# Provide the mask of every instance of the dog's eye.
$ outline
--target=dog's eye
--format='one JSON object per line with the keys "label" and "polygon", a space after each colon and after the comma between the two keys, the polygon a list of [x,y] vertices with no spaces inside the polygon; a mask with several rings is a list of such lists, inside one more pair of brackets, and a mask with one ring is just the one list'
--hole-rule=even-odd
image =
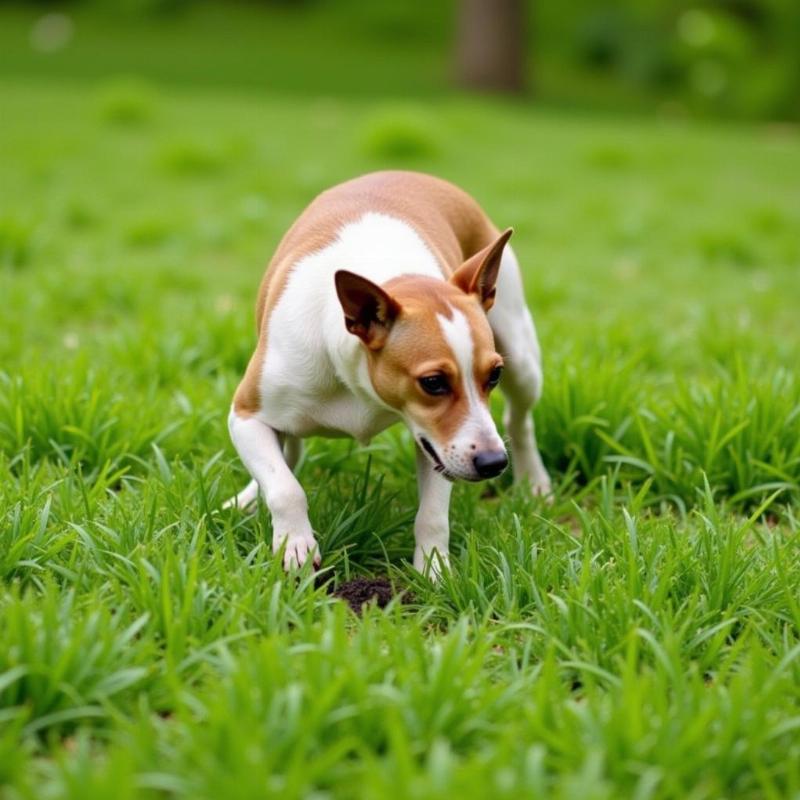
{"label": "dog's eye", "polygon": [[429,395],[444,395],[449,393],[450,389],[447,378],[441,374],[436,374],[423,377],[419,379],[419,383],[422,389]]}
{"label": "dog's eye", "polygon": [[487,387],[491,389],[498,385],[502,375],[503,369],[502,365],[496,365],[491,371],[488,378],[487,383]]}

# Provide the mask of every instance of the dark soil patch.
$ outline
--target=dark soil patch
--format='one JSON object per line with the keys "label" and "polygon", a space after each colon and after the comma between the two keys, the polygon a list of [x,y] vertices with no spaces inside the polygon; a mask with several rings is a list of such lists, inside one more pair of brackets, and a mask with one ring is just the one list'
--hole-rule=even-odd
{"label": "dark soil patch", "polygon": [[377,577],[358,577],[340,584],[336,589],[332,591],[332,595],[345,601],[355,613],[361,615],[363,605],[374,602],[381,608],[386,607],[392,598],[399,595],[402,603],[409,602],[410,598],[409,593],[403,590],[397,591],[388,578],[384,576]]}

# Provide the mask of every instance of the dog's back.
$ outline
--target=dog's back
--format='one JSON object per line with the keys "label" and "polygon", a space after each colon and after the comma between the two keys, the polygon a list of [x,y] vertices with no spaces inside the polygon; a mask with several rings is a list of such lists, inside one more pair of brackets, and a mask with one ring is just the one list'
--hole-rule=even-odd
{"label": "dog's back", "polygon": [[257,302],[257,326],[261,329],[265,310],[274,307],[294,266],[306,256],[330,245],[345,223],[354,222],[367,213],[381,213],[400,220],[411,226],[438,260],[444,277],[448,276],[467,258],[493,241],[498,233],[476,201],[465,192],[449,182],[426,174],[404,171],[384,171],[367,174],[338,185],[320,194],[298,218],[283,238],[270,262],[261,285]]}

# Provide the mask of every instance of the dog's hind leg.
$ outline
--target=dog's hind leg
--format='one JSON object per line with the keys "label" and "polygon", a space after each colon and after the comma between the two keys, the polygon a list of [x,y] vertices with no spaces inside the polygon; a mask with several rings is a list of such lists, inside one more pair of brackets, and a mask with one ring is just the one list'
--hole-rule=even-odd
{"label": "dog's hind leg", "polygon": [[224,502],[222,506],[222,509],[237,508],[248,512],[254,510],[257,502],[259,488],[256,480],[252,479],[241,491]]}
{"label": "dog's hind leg", "polygon": [[541,352],[533,320],[525,302],[524,290],[518,262],[511,248],[506,246],[499,271],[496,302],[487,315],[495,336],[497,349],[505,359],[505,370],[500,386],[506,399],[504,422],[510,445],[515,481],[527,480],[535,494],[548,496],[551,492],[551,482],[538,450],[531,410],[541,395],[542,379]]}

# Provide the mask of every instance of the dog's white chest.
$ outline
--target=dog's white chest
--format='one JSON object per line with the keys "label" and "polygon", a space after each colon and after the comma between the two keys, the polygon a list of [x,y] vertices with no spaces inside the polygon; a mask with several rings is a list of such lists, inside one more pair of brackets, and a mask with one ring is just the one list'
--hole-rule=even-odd
{"label": "dog's white chest", "polygon": [[321,395],[314,395],[300,387],[280,386],[273,384],[273,388],[266,391],[263,396],[263,409],[272,426],[283,432],[301,437],[315,436],[338,437],[348,436],[365,443],[398,420],[398,416],[368,401],[361,400],[344,387]]}
{"label": "dog's white chest", "polygon": [[341,307],[335,293],[334,272],[344,268],[382,282],[401,274],[412,273],[442,277],[435,258],[412,228],[397,219],[369,213],[358,221],[345,226],[330,246],[308,256],[295,267],[268,321],[266,350],[260,382],[263,421],[276,430],[302,437],[315,435],[350,436],[364,442],[397,421],[397,414],[383,406],[372,390],[361,345],[345,328]]}

